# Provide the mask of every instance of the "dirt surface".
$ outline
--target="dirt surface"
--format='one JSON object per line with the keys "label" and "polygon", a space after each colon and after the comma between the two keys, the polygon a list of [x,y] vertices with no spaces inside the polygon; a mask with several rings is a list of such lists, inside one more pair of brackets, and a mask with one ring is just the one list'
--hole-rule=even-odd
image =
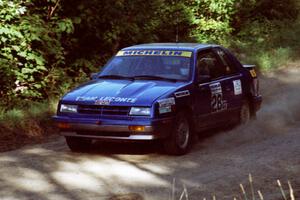
{"label": "dirt surface", "polygon": [[184,187],[187,189],[188,199],[212,199],[212,195],[216,195],[217,199],[233,199],[234,196],[241,198],[239,184],[243,183],[250,200],[250,191],[248,179],[248,173],[253,175],[255,192],[260,189],[267,199],[280,199],[280,191],[275,183],[278,178],[282,181],[283,186],[287,191],[287,181],[289,180],[293,186],[296,199],[300,199],[300,81],[300,67],[296,63],[294,67],[276,72],[263,77],[261,82],[262,92],[264,96],[264,103],[257,120],[246,126],[239,127],[228,131],[216,131],[197,143],[188,155],[177,157],[164,155],[157,151],[157,145],[133,144],[95,144],[93,152],[84,154],[70,152],[61,136],[43,144],[25,147],[21,149],[0,154],[0,199],[11,199],[58,200],[117,199],[172,199],[172,189],[174,189],[174,199],[179,199]]}

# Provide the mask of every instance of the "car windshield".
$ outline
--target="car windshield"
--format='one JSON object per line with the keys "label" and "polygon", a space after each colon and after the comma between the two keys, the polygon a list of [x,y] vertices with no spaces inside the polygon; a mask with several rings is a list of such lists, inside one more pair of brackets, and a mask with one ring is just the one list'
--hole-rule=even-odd
{"label": "car windshield", "polygon": [[[171,79],[175,80],[184,81],[188,80],[190,76],[191,66],[191,52],[183,51],[161,51],[155,50],[153,55],[142,55],[143,53],[131,55],[125,54],[127,52],[121,51],[107,64],[103,70],[99,75],[99,77],[113,77],[128,78],[167,79]],[[135,52],[150,52],[148,51],[132,51]],[[180,52],[177,55],[176,52]]]}

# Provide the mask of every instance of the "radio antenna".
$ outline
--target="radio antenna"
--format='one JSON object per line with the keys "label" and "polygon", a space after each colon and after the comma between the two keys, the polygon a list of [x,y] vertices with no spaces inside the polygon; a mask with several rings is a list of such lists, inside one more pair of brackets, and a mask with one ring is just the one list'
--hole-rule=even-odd
{"label": "radio antenna", "polygon": [[[179,39],[179,15],[178,8],[176,8],[176,43],[178,43]],[[176,0],[176,5],[177,7],[178,0]]]}

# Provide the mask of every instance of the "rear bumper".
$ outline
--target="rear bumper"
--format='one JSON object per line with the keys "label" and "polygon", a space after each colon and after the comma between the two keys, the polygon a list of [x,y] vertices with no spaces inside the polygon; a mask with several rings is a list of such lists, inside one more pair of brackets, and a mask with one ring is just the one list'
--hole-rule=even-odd
{"label": "rear bumper", "polygon": [[[168,137],[172,127],[173,118],[156,119],[138,120],[126,120],[104,119],[87,119],[75,118],[64,116],[54,116],[53,118],[55,122],[58,126],[60,130],[60,134],[64,136],[77,137],[87,138],[100,140],[107,141],[115,140],[126,141],[143,141],[160,139]],[[133,131],[129,128],[132,126],[142,126],[144,130]],[[61,127],[62,123],[65,127]]]}
{"label": "rear bumper", "polygon": [[262,96],[260,95],[256,96],[253,96],[251,99],[251,103],[253,107],[253,111],[255,112],[259,110],[261,108],[262,100]]}

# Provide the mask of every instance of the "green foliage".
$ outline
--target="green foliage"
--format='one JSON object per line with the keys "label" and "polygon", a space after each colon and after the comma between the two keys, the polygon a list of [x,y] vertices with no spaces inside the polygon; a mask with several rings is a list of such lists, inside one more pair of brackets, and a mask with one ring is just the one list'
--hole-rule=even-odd
{"label": "green foliage", "polygon": [[[281,62],[291,57],[292,53],[300,46],[298,38],[300,31],[299,19],[297,22],[299,7],[296,0],[249,0],[155,0],[150,1],[138,0],[127,1],[93,0],[86,1],[78,0],[49,0],[45,1],[33,0],[0,0],[0,106],[10,109],[16,105],[25,106],[32,102],[54,97],[60,95],[76,85],[87,80],[90,73],[99,70],[110,57],[120,48],[138,43],[159,42],[175,42],[177,33],[181,42],[212,42],[222,44],[233,49],[246,61],[258,64],[261,68],[268,69],[281,64]],[[244,59],[243,54],[248,54]]]}
{"label": "green foliage", "polygon": [[[190,26],[189,19],[189,11],[182,2],[175,5],[175,1],[152,0],[152,1],[137,0],[127,1],[121,0],[115,1],[105,0],[101,1],[93,0],[88,1],[72,0],[65,0],[62,5],[64,9],[63,11],[66,17],[71,18],[75,26],[75,31],[70,43],[66,45],[69,53],[67,56],[69,63],[76,72],[80,67],[87,73],[95,70],[95,65],[102,66],[115,52],[121,48],[132,44],[163,41],[168,42],[176,41],[176,23],[179,23],[181,39],[187,38]],[[71,4],[74,6],[69,6]]]}
{"label": "green foliage", "polygon": [[232,26],[235,30],[236,34],[241,31],[253,22],[257,21],[262,23],[265,22],[282,21],[289,20],[293,20],[297,19],[299,12],[299,2],[296,0],[284,0],[286,1],[278,0],[243,0],[237,2],[236,7],[237,12],[232,22]]}
{"label": "green foliage", "polygon": [[236,0],[197,0],[195,1],[189,1],[192,3],[188,3],[194,15],[193,22],[196,28],[191,32],[192,36],[196,38],[197,41],[202,42],[220,42],[224,40],[226,36],[228,36],[232,31],[231,22],[234,15],[236,11],[235,8],[235,4]]}
{"label": "green foliage", "polygon": [[47,10],[47,3],[38,11],[46,11],[43,15],[33,9],[28,9],[34,6],[35,1],[1,1],[0,4],[0,51],[0,74],[9,75],[5,78],[0,80],[1,90],[1,96],[6,104],[17,98],[25,98],[28,100],[43,99],[45,97],[49,82],[49,71],[55,67],[63,67],[65,62],[64,49],[60,42],[61,37],[65,34],[73,32],[73,25],[70,19],[62,19],[58,17],[53,17],[53,19],[46,20]]}
{"label": "green foliage", "polygon": [[[287,18],[279,20],[278,19],[269,20],[265,17],[258,20],[252,20],[254,21],[247,20],[244,25],[244,28],[233,36],[230,43],[231,47],[239,54],[243,62],[256,64],[264,71],[273,69],[282,66],[289,61],[297,57],[297,53],[299,52],[300,42],[298,36],[300,33],[300,18],[294,19]],[[297,6],[295,5],[294,9],[297,9]]]}

